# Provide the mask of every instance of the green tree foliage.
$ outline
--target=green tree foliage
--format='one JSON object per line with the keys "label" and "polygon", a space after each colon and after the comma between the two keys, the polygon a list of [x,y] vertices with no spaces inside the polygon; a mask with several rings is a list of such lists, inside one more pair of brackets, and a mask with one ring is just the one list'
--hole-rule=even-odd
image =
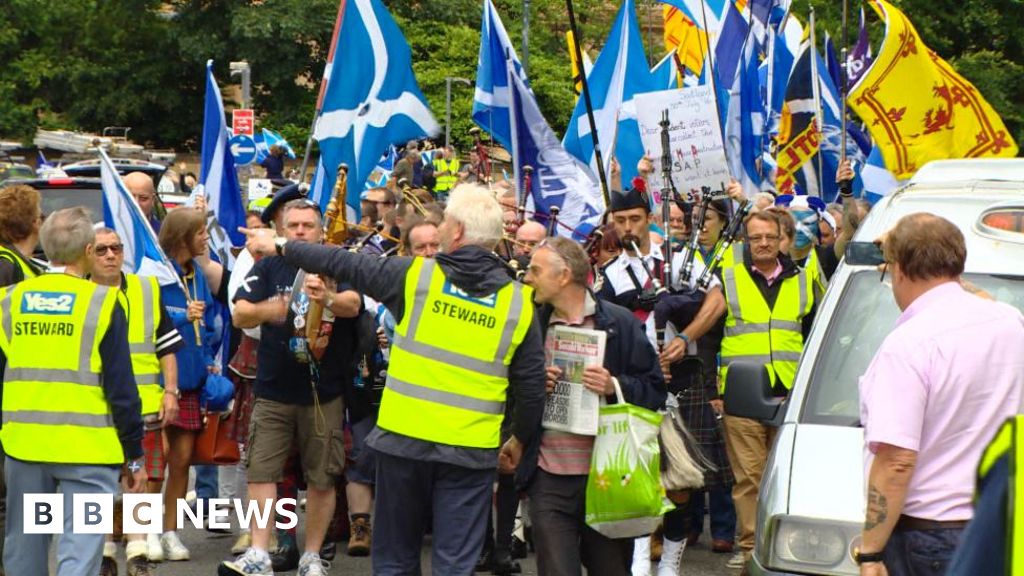
{"label": "green tree foliage", "polygon": [[[229,75],[228,62],[243,59],[252,64],[252,100],[262,125],[280,130],[299,149],[307,137],[339,0],[4,0],[0,6],[0,136],[30,141],[37,126],[97,130],[109,125],[133,126],[132,138],[155,145],[195,148],[201,132],[206,60],[215,59],[215,73],[227,98],[239,80]],[[1018,91],[1024,80],[1024,11],[1017,0],[893,0],[911,18],[926,43],[972,81],[1000,113],[1018,142],[1024,142],[1024,100]],[[479,0],[385,0],[411,45],[416,76],[440,124],[445,124],[445,77],[474,78],[478,54],[481,5]],[[528,74],[542,111],[557,133],[565,128],[574,104],[565,34],[569,24],[564,0],[531,0]],[[594,59],[607,35],[620,2],[604,0],[573,0],[583,46]],[[470,144],[472,88],[453,83],[451,137],[463,149]],[[660,4],[654,0],[637,0],[638,15],[651,63],[660,58],[663,48],[660,34],[649,27],[660,28]],[[523,0],[493,0],[517,49],[521,51]],[[816,9],[820,38],[826,30],[839,39],[840,1],[810,0]],[[869,15],[876,52],[883,31],[875,16]],[[855,39],[858,3],[851,1],[849,37]],[[807,2],[794,2],[794,13],[806,23]]]}

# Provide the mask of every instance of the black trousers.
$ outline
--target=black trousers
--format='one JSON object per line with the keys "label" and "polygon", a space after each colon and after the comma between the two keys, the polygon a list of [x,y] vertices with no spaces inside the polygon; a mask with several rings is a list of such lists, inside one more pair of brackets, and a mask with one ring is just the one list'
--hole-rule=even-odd
{"label": "black trousers", "polygon": [[613,539],[607,538],[585,524],[585,503],[587,476],[564,476],[550,474],[538,468],[528,492],[539,576],[581,576],[583,567],[587,568],[588,576],[629,576],[632,558],[633,539]]}
{"label": "black trousers", "polygon": [[515,488],[514,474],[499,474],[497,476],[498,484],[494,506],[490,508],[486,528],[486,533],[484,543],[484,550],[494,550],[505,553],[510,551],[512,534],[515,527],[515,518],[519,502],[519,496]]}
{"label": "black trousers", "polygon": [[417,576],[421,575],[420,554],[423,536],[426,532],[425,519],[432,516],[432,571],[435,576],[472,576],[482,549],[488,511],[490,507],[494,473],[493,469],[471,469],[444,463],[419,461],[377,452],[375,520],[372,548],[373,574],[377,576]]}

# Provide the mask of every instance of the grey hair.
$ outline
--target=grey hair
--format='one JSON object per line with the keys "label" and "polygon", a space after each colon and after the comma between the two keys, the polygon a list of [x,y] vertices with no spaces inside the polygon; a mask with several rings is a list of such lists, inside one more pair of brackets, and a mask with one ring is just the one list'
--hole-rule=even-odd
{"label": "grey hair", "polygon": [[80,206],[56,211],[48,216],[40,230],[40,240],[46,255],[51,264],[60,265],[66,265],[76,263],[85,255],[87,246],[95,242],[95,235],[91,215],[88,209]]}
{"label": "grey hair", "polygon": [[589,274],[591,270],[589,258],[583,248],[578,243],[563,237],[552,237],[546,239],[537,249],[548,249],[556,254],[566,269],[570,271],[572,282],[580,286],[587,286]]}
{"label": "grey hair", "polygon": [[503,236],[503,219],[502,208],[491,192],[484,186],[477,184],[460,184],[453,189],[445,210],[445,219],[450,218],[462,224],[464,243],[468,245],[477,245],[492,251]]}

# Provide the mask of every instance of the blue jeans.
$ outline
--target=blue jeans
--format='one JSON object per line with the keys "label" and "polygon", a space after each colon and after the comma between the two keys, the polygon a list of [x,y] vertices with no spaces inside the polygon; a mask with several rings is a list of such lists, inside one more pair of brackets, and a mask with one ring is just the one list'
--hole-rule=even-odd
{"label": "blue jeans", "polygon": [[195,485],[196,496],[197,500],[207,500],[219,497],[218,466],[214,465],[196,465],[195,470],[196,478]]}
{"label": "blue jeans", "polygon": [[964,529],[938,529],[936,530],[916,530],[894,531],[884,549],[884,562],[890,576],[941,576],[945,575],[958,546]]}
{"label": "blue jeans", "polygon": [[704,492],[700,492],[691,496],[691,530],[699,534],[703,532],[703,528],[705,508],[705,501],[704,494],[707,493],[709,502],[711,535],[713,540],[720,540],[728,542],[734,542],[736,529],[736,512],[730,489],[720,488],[714,488]]}
{"label": "blue jeans", "polygon": [[117,488],[119,469],[113,466],[43,464],[25,462],[6,457],[4,470],[7,487],[7,501],[8,517],[13,521],[7,522],[4,552],[4,567],[8,575],[48,575],[48,552],[52,534],[24,534],[22,520],[25,514],[23,496],[28,493],[64,493],[64,523],[63,534],[57,535],[57,576],[74,575],[89,575],[99,573],[104,541],[104,534],[73,534],[73,494],[114,494]]}

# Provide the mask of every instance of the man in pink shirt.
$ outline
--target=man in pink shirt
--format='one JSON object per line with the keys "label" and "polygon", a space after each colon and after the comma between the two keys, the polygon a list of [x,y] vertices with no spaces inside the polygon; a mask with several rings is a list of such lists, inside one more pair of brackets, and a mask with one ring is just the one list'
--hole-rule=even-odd
{"label": "man in pink shirt", "polygon": [[941,217],[920,213],[903,217],[882,241],[886,271],[891,274],[893,295],[902,312],[894,329],[883,343],[860,383],[861,420],[865,429],[867,481],[866,519],[858,559],[862,576],[943,574],[954,553],[964,526],[972,516],[972,500],[976,470],[981,453],[1005,419],[1017,411],[1024,388],[1024,318],[1016,308],[971,294],[959,284],[966,257],[965,239],[957,227]]}

